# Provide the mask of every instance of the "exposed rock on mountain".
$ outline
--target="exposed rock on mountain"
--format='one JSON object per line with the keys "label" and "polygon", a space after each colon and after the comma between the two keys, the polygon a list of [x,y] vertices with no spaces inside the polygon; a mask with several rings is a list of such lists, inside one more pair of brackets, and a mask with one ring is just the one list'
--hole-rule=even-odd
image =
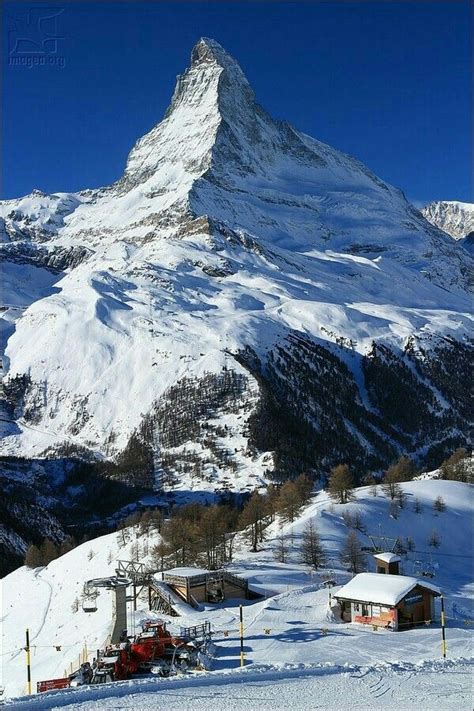
{"label": "exposed rock on mountain", "polygon": [[438,227],[456,240],[463,240],[474,233],[474,204],[455,201],[435,201],[425,206],[422,210],[423,215],[432,224]]}

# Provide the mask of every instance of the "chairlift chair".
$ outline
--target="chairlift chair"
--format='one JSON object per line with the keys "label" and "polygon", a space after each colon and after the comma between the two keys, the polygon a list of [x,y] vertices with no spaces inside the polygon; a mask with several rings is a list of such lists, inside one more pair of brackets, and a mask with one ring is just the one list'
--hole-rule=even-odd
{"label": "chairlift chair", "polygon": [[434,577],[436,573],[434,565],[430,563],[425,563],[424,569],[422,571],[422,576],[425,577],[432,578]]}
{"label": "chairlift chair", "polygon": [[82,603],[82,608],[83,612],[96,612],[98,608],[97,607],[97,603],[96,601],[99,594],[100,593],[96,590],[88,588],[87,591],[85,587],[84,593],[84,597]]}
{"label": "chairlift chair", "polygon": [[436,573],[435,568],[433,564],[429,562],[420,560],[415,560],[413,563],[413,574],[417,577],[422,577],[433,578]]}
{"label": "chairlift chair", "polygon": [[82,604],[82,608],[83,612],[89,613],[96,612],[98,608],[97,607],[96,601],[95,599],[93,600],[84,600]]}

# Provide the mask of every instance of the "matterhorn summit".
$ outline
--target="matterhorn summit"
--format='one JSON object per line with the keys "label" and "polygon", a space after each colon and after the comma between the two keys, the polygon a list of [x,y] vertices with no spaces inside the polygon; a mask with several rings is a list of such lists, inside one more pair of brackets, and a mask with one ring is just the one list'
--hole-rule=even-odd
{"label": "matterhorn summit", "polygon": [[47,195],[40,191],[0,203],[4,289],[2,295],[2,453],[37,462],[44,486],[46,461],[67,472],[79,459],[97,477],[117,478],[131,488],[182,491],[250,491],[272,478],[306,470],[323,475],[332,464],[350,460],[357,475],[384,467],[403,452],[430,466],[445,446],[462,445],[468,410],[466,387],[471,306],[467,289],[471,261],[468,253],[406,201],[402,191],[384,182],[356,159],[310,137],[285,122],[273,119],[258,103],[238,63],[215,40],[201,39],[192,50],[190,66],[179,78],[164,118],[132,147],[121,179],[100,189]]}

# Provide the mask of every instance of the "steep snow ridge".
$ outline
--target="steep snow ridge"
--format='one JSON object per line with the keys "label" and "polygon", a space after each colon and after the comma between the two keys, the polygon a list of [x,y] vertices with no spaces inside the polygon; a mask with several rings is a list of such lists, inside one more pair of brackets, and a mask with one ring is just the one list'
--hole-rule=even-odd
{"label": "steep snow ridge", "polygon": [[456,240],[461,240],[474,231],[474,204],[470,203],[455,201],[435,201],[425,206],[422,210],[424,217],[432,224],[438,227]]}
{"label": "steep snow ridge", "polygon": [[[71,269],[54,285],[59,293],[35,291],[39,299],[25,311],[5,346],[10,378],[28,372],[35,383],[47,383],[46,405],[37,415],[36,431],[22,426],[2,442],[2,453],[38,454],[51,444],[67,441],[116,455],[155,401],[180,378],[229,367],[242,371],[230,355],[250,346],[265,359],[267,351],[293,330],[325,342],[342,337],[353,342],[355,352],[365,354],[375,339],[402,351],[410,335],[448,334],[461,341],[470,330],[470,301],[465,289],[470,257],[408,204],[400,191],[379,180],[362,163],[271,118],[256,102],[252,90],[237,63],[213,40],[201,39],[192,52],[190,68],[179,78],[166,117],[132,148],[123,177],[110,187],[76,194],[34,195],[1,204],[13,245],[33,239],[44,240],[47,248],[88,246],[88,259]],[[104,444],[114,434],[113,452]]]}

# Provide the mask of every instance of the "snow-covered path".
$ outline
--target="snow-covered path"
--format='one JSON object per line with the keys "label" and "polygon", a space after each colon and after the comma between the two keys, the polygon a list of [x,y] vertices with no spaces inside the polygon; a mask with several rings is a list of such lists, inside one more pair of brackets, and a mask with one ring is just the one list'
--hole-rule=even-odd
{"label": "snow-covered path", "polygon": [[295,711],[323,708],[328,709],[414,709],[434,710],[455,709],[462,711],[472,708],[473,697],[472,674],[472,662],[460,659],[458,663],[452,661],[415,664],[376,665],[369,667],[327,665],[317,667],[289,666],[279,669],[268,667],[252,668],[226,673],[161,680],[127,682],[92,688],[58,692],[7,704],[8,709],[28,709],[40,711],[67,708],[83,711],[110,709],[189,709],[207,711],[211,705],[216,710],[227,708],[236,711],[273,710],[290,708]]}

